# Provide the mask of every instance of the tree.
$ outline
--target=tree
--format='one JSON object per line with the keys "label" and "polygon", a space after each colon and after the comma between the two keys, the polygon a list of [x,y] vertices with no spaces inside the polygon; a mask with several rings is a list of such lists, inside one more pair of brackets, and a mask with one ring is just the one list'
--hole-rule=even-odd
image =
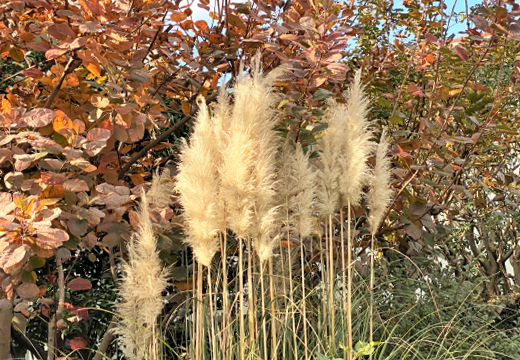
{"label": "tree", "polygon": [[[19,345],[41,355],[32,326],[47,327],[43,333],[52,350],[46,357],[53,360],[60,351],[94,347],[104,331],[91,331],[98,317],[108,327],[110,317],[89,312],[90,324],[84,307],[93,306],[86,293],[104,297],[103,306],[115,300],[114,283],[118,276],[117,263],[125,257],[126,243],[138,225],[135,207],[154,170],[168,168],[174,173],[179,137],[189,133],[189,124],[197,110],[196,99],[201,94],[209,104],[215,101],[218,89],[225,85],[232,87],[241,68],[250,69],[253,58],[258,56],[266,73],[282,64],[288,70],[275,86],[282,97],[278,107],[282,121],[278,129],[305,147],[312,147],[327,125],[321,120],[330,99],[339,99],[355,68],[363,68],[363,80],[374,102],[371,112],[378,133],[384,126],[392,137],[396,196],[377,235],[381,245],[412,256],[441,257],[448,261],[455,277],[464,278],[476,263],[488,296],[515,294],[520,276],[520,253],[516,231],[517,217],[511,210],[517,205],[517,65],[516,55],[518,4],[486,1],[464,14],[451,14],[444,1],[403,1],[404,10],[396,10],[390,1],[345,2],[335,1],[260,1],[214,6],[205,0],[189,6],[176,1],[108,0],[9,1],[0,5],[0,91],[1,97],[0,176],[0,296],[14,304],[14,317],[30,323],[26,332],[35,336],[32,344],[17,340]],[[190,282],[186,267],[191,264],[191,252],[181,244],[182,220],[179,207],[155,209],[151,215],[162,232],[158,245],[165,264],[175,266],[174,294],[182,297]],[[357,235],[354,248],[357,256],[367,255],[366,203],[355,209]],[[460,38],[450,35],[450,24],[465,20],[467,28]],[[192,18],[195,5],[207,12],[206,20]],[[38,298],[38,306],[28,303]]]}

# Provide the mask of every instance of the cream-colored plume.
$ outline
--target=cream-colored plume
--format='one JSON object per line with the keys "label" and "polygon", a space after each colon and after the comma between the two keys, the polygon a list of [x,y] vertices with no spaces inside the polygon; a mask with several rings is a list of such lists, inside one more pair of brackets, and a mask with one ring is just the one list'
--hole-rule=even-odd
{"label": "cream-colored plume", "polygon": [[368,197],[368,206],[370,210],[369,221],[371,231],[376,231],[378,228],[384,214],[392,199],[393,190],[390,188],[391,176],[391,161],[388,155],[389,149],[389,145],[388,138],[385,131],[383,131],[376,153],[376,161],[370,186],[370,191]]}
{"label": "cream-colored plume", "polygon": [[339,161],[342,174],[339,180],[339,188],[342,199],[342,203],[346,204],[348,200],[352,206],[357,206],[361,199],[363,187],[366,183],[366,179],[370,177],[370,169],[367,162],[370,155],[374,149],[373,144],[370,140],[373,134],[367,119],[368,107],[368,100],[363,93],[363,86],[361,82],[361,69],[355,73],[354,80],[349,89],[347,95],[347,103],[346,107],[341,106],[333,113],[337,116],[340,116],[346,120],[344,126],[345,126],[340,159]]}
{"label": "cream-colored plume", "polygon": [[[198,100],[199,110],[189,144],[185,142],[181,152],[179,163],[176,188],[179,193],[179,200],[184,209],[184,215],[188,223],[186,243],[193,248],[196,259],[204,265],[209,267],[214,254],[219,250],[218,234],[225,230],[224,215],[223,209],[219,200],[219,189],[218,166],[220,161],[218,137],[222,135],[217,135],[205,101],[200,97]],[[222,128],[223,124],[219,124],[218,130]]]}
{"label": "cream-colored plume", "polygon": [[281,220],[286,222],[289,213],[289,223],[290,229],[295,231],[298,235],[304,238],[311,234],[312,226],[312,212],[313,202],[316,192],[316,178],[315,173],[311,167],[308,156],[303,151],[301,144],[297,143],[295,150],[287,140],[282,149],[278,181],[279,195],[281,203]]}
{"label": "cream-colored plume", "polygon": [[340,161],[340,156],[343,146],[345,126],[345,118],[344,109],[332,101],[324,119],[328,125],[323,136],[318,139],[317,144],[317,148],[320,152],[320,158],[317,164],[317,198],[318,196],[317,208],[318,212],[323,216],[333,215],[338,210],[340,201],[339,180],[341,174]]}
{"label": "cream-colored plume", "polygon": [[119,335],[123,350],[127,359],[134,360],[149,359],[154,360],[159,358],[157,335],[157,319],[160,314],[164,305],[161,294],[167,286],[167,274],[159,258],[153,228],[148,209],[149,203],[147,195],[143,192],[139,215],[139,231],[132,236],[128,248],[129,261],[122,266],[123,275],[120,288],[121,302],[118,307],[118,311],[121,316],[121,320],[116,331]]}
{"label": "cream-colored plume", "polygon": [[148,193],[148,198],[150,203],[158,207],[167,207],[173,204],[173,197],[175,193],[175,184],[172,178],[168,169],[165,169],[160,175],[158,171],[153,176],[151,187]]}
{"label": "cream-colored plume", "polygon": [[276,153],[279,146],[279,139],[274,130],[277,121],[274,110],[274,106],[278,100],[272,89],[273,80],[280,73],[281,69],[272,72],[267,76],[263,76],[260,69],[260,63],[259,58],[255,64],[252,77],[242,72],[234,88],[235,100],[229,126],[229,130],[225,147],[222,152],[222,165],[220,169],[221,185],[221,194],[225,202],[228,227],[243,239],[251,237],[255,248],[262,261],[267,259],[273,246],[276,226],[275,185],[276,163]]}

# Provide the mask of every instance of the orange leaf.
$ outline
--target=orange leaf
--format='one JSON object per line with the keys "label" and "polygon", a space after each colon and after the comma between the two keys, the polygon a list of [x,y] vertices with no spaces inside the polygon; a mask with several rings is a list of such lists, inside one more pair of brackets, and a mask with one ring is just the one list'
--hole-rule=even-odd
{"label": "orange leaf", "polygon": [[56,116],[53,121],[53,127],[54,131],[58,133],[63,135],[67,135],[73,128],[73,122],[68,117],[65,113],[58,109],[55,113]]}
{"label": "orange leaf", "polygon": [[93,60],[86,65],[86,67],[94,76],[99,77],[101,76],[101,69],[99,64],[97,60]]}
{"label": "orange leaf", "polygon": [[179,290],[184,291],[193,289],[193,280],[191,279],[186,280],[188,281],[175,282],[174,284],[175,288],[176,286]]}
{"label": "orange leaf", "polygon": [[66,80],[68,86],[75,87],[79,86],[79,80],[78,76],[74,73],[71,73],[67,75]]}
{"label": "orange leaf", "polygon": [[208,38],[209,41],[214,44],[219,44],[224,42],[225,38],[225,36],[221,34],[219,34],[213,33],[209,35]]}
{"label": "orange leaf", "polygon": [[199,21],[195,21],[195,25],[198,29],[202,31],[206,31],[208,28],[208,24],[203,20],[197,20]]}
{"label": "orange leaf", "polygon": [[172,11],[170,18],[171,21],[176,22],[180,22],[187,18],[187,14],[183,12]]}
{"label": "orange leaf", "polygon": [[182,107],[181,105],[182,112],[186,115],[188,115],[190,113],[190,109],[191,107],[189,102],[185,101],[183,102],[182,103]]}
{"label": "orange leaf", "polygon": [[24,55],[23,51],[13,46],[9,52],[9,56],[14,60],[18,62],[20,62],[24,60]]}
{"label": "orange leaf", "polygon": [[4,98],[1,102],[1,108],[4,113],[4,114],[9,115],[11,112],[11,104],[8,100]]}

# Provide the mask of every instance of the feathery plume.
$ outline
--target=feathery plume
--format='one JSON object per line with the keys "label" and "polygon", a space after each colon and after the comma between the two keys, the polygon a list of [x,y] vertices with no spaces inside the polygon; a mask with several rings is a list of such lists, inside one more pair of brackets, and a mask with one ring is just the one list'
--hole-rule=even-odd
{"label": "feathery plume", "polygon": [[148,196],[143,192],[139,214],[139,231],[132,236],[128,249],[129,261],[122,266],[123,276],[120,288],[121,302],[117,308],[122,318],[116,331],[120,335],[120,339],[126,358],[131,360],[152,359],[159,359],[156,336],[157,317],[161,314],[163,303],[161,293],[167,287],[166,272],[161,263],[156,246],[156,240],[148,209],[149,205]]}
{"label": "feathery plume", "polygon": [[173,198],[175,191],[175,184],[172,178],[168,169],[165,169],[160,175],[158,171],[153,176],[151,187],[148,193],[148,198],[151,204],[153,204],[158,207],[167,207],[173,204]]}
{"label": "feathery plume", "polygon": [[204,265],[209,266],[214,255],[218,250],[219,246],[218,239],[218,234],[226,229],[223,220],[223,210],[218,199],[219,190],[218,169],[219,156],[216,141],[216,137],[207,105],[203,99],[199,97],[198,102],[199,108],[190,143],[184,143],[181,153],[179,162],[176,189],[180,195],[179,200],[184,209],[185,218],[189,225],[187,231],[186,243],[193,248],[196,259]]}
{"label": "feathery plume", "polygon": [[295,150],[287,140],[282,149],[278,179],[279,189],[278,194],[282,202],[281,207],[282,216],[289,213],[289,227],[303,238],[310,235],[312,228],[312,206],[316,191],[316,177],[310,164],[308,155],[304,153],[301,144],[297,143]]}
{"label": "feathery plume", "polygon": [[358,70],[355,75],[354,80],[349,89],[347,95],[347,103],[346,107],[340,106],[332,114],[343,117],[346,120],[344,132],[345,136],[343,140],[341,155],[339,161],[342,174],[339,185],[343,203],[350,201],[351,206],[357,206],[361,199],[363,187],[365,184],[365,179],[370,176],[370,171],[367,161],[370,154],[373,150],[373,143],[369,140],[372,136],[372,131],[367,120],[368,106],[368,100],[363,93],[363,86],[361,83],[361,70]]}
{"label": "feathery plume", "polygon": [[386,131],[383,131],[376,153],[376,161],[371,180],[371,186],[368,197],[368,205],[370,210],[369,221],[370,227],[372,231],[376,231],[381,221],[383,220],[382,217],[391,201],[393,192],[390,187],[391,175],[391,161],[388,155],[389,149],[389,143]]}
{"label": "feathery plume", "polygon": [[324,217],[334,214],[339,207],[340,195],[338,183],[341,174],[339,163],[345,128],[345,114],[341,111],[343,108],[339,106],[332,100],[324,118],[328,126],[322,137],[318,139],[317,148],[320,152],[320,158],[317,164],[317,174],[318,184],[317,193],[318,197],[317,208],[318,212]]}
{"label": "feathery plume", "polygon": [[273,79],[283,70],[272,71],[268,76],[263,76],[260,69],[260,63],[259,58],[255,63],[252,77],[242,73],[239,78],[235,87],[235,100],[228,130],[227,145],[222,154],[222,164],[220,171],[222,196],[226,203],[227,218],[230,229],[236,233],[239,238],[252,237],[253,244],[262,261],[267,259],[273,246],[276,220],[275,191],[276,153],[279,146],[279,140],[274,130],[277,119],[273,109],[278,97],[273,93],[272,86]]}

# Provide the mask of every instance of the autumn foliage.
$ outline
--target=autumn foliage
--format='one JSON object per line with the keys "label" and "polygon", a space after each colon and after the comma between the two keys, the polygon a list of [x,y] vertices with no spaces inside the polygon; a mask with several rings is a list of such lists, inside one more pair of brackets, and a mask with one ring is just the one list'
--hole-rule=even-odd
{"label": "autumn foliage", "polygon": [[[453,278],[474,281],[482,300],[516,304],[520,282],[520,247],[518,243],[518,99],[520,8],[516,2],[484,1],[457,13],[447,1],[404,0],[400,10],[389,1],[267,1],[237,2],[129,0],[7,0],[0,3],[0,299],[8,299],[14,310],[13,324],[14,335],[40,327],[39,337],[16,345],[51,360],[70,350],[83,351],[81,357],[95,357],[83,348],[99,345],[111,320],[103,316],[102,329],[88,334],[95,327],[89,307],[108,308],[89,300],[106,295],[114,305],[122,260],[128,260],[127,248],[141,227],[139,205],[143,191],[150,191],[153,174],[170,172],[175,180],[179,158],[191,148],[178,139],[188,136],[193,119],[205,112],[213,117],[233,115],[215,105],[224,101],[246,107],[249,100],[233,93],[241,84],[240,76],[253,71],[256,62],[264,74],[279,72],[270,94],[261,103],[273,118],[272,129],[259,127],[260,138],[275,132],[295,148],[300,160],[314,162],[324,151],[323,142],[331,133],[331,105],[352,107],[347,90],[357,69],[369,102],[365,114],[371,130],[348,133],[368,144],[373,134],[387,133],[392,175],[389,181],[393,194],[383,193],[391,206],[379,208],[381,221],[374,225],[367,216],[374,207],[359,196],[333,208],[329,215],[352,216],[354,271],[361,274],[369,267],[370,241],[414,259],[444,259]],[[151,204],[148,214],[155,230],[158,256],[171,271],[169,295],[182,303],[196,282],[192,253],[186,246],[182,199],[173,198]],[[301,266],[304,273],[321,278],[316,266],[321,252],[314,243]],[[227,250],[214,243],[204,261],[206,266],[219,250],[224,258],[236,256],[239,246],[233,242]],[[267,245],[269,255],[274,246],[286,249],[297,243],[289,237]],[[162,325],[170,325],[180,308],[172,306]],[[232,138],[230,156],[244,155]],[[384,153],[369,158],[367,168],[384,159]],[[372,183],[356,182],[356,193],[361,194]],[[52,345],[49,351],[35,345],[39,341]],[[254,144],[246,155],[254,157],[259,147]],[[356,165],[343,160],[346,174]],[[340,152],[351,152],[344,143],[335,148]],[[381,262],[391,259],[387,252],[380,252]],[[334,259],[345,258],[338,247]],[[237,129],[246,123],[234,118]],[[332,178],[321,169],[324,180]],[[6,347],[0,344],[0,359]],[[202,231],[191,228],[188,235]],[[179,189],[190,185],[181,181]]]}

